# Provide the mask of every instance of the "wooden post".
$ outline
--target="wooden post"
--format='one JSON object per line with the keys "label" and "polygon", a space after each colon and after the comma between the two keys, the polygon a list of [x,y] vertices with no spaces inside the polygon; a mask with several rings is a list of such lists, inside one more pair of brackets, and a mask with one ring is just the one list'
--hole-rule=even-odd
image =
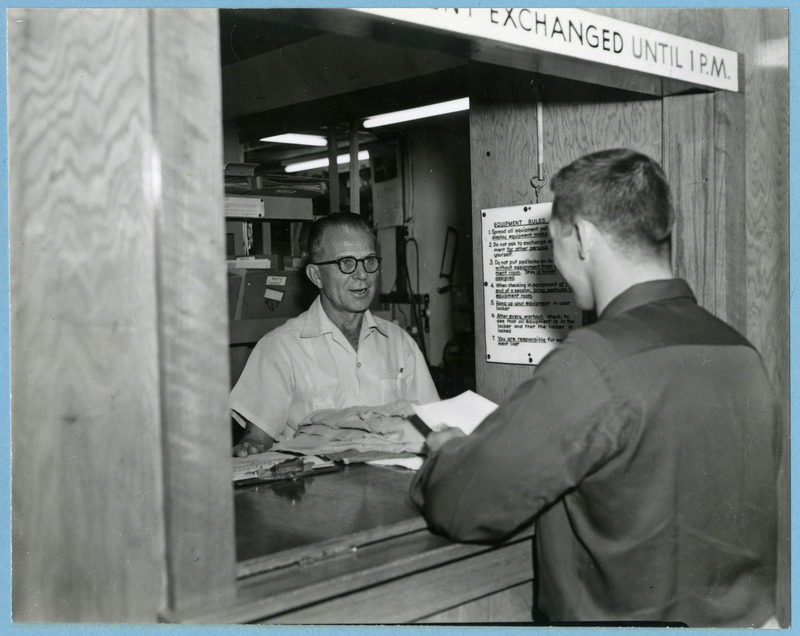
{"label": "wooden post", "polygon": [[153,621],[163,601],[165,584],[157,318],[155,279],[155,216],[151,175],[143,168],[154,156],[150,105],[148,12],[143,11],[11,10],[8,15],[9,142],[11,279],[12,501],[12,609],[14,621]]}
{"label": "wooden post", "polygon": [[151,10],[152,94],[154,133],[160,159],[161,197],[156,203],[156,225],[160,379],[165,491],[165,524],[167,547],[167,610],[179,612],[232,597],[234,589],[235,563],[232,480],[230,461],[231,435],[228,401],[229,385],[227,295],[222,166],[222,125],[220,67],[216,49],[208,45],[219,37],[217,13],[212,10]]}
{"label": "wooden post", "polygon": [[227,361],[219,62],[211,45],[218,40],[217,11],[13,9],[8,13],[11,305],[13,619],[17,621],[155,622],[161,611],[196,605],[232,594],[234,582],[232,495],[228,462]]}

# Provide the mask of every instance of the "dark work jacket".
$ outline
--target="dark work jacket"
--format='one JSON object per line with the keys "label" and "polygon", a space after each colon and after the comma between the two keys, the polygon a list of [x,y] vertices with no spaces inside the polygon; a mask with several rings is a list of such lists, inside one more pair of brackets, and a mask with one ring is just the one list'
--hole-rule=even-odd
{"label": "dark work jacket", "polygon": [[412,485],[411,496],[434,531],[459,541],[497,542],[536,520],[537,606],[551,621],[666,621],[698,626],[759,626],[775,613],[776,541],[776,483],[781,447],[779,410],[760,355],[738,332],[700,308],[686,282],[677,279],[638,284],[611,301],[596,324],[575,331],[543,360],[533,375],[468,437],[450,441],[426,461]]}

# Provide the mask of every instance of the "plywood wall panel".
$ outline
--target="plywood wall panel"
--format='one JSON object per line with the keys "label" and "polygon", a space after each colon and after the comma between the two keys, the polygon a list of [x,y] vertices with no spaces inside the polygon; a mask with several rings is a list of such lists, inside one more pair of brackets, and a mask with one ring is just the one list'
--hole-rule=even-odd
{"label": "plywood wall panel", "polygon": [[742,176],[745,172],[746,155],[745,148],[745,98],[741,93],[716,92],[714,96],[714,197],[715,205],[713,219],[717,245],[714,261],[715,277],[719,282],[715,290],[715,302],[718,315],[742,333],[747,333],[747,309],[746,260],[741,258],[741,254],[746,253],[746,183]]}
{"label": "plywood wall panel", "polygon": [[19,621],[153,621],[164,594],[162,500],[155,277],[154,216],[142,171],[151,126],[147,14],[116,11],[10,11],[8,16],[10,196],[13,573],[13,619]]}
{"label": "plywood wall panel", "polygon": [[[548,78],[543,87],[545,144],[544,148],[545,164],[545,176],[549,179],[563,166],[588,153],[611,148],[627,147],[659,159],[661,154],[661,101],[652,97],[580,83]],[[552,194],[546,188],[545,193],[546,200],[552,200]]]}
{"label": "plywood wall panel", "polygon": [[748,336],[764,355],[776,387],[788,397],[789,365],[789,215],[788,60],[787,13],[783,11],[758,13],[758,19],[747,24],[734,22],[727,27],[732,36],[746,46],[750,54],[746,59],[746,126],[747,244]]}
{"label": "plywood wall panel", "polygon": [[714,94],[695,95],[664,98],[664,148],[662,165],[670,181],[676,216],[673,238],[673,267],[676,274],[687,281],[697,297],[700,304],[713,313],[717,312],[716,300],[714,292],[717,283],[715,266],[708,261],[714,258],[716,236],[714,217],[706,212],[714,210],[714,151],[713,142],[714,120]]}
{"label": "plywood wall panel", "polygon": [[164,428],[165,500],[169,609],[177,612],[224,599],[233,593],[235,559],[230,454],[231,439],[228,400],[229,383],[227,295],[222,167],[221,81],[217,50],[211,46],[219,32],[216,10],[156,10],[152,14],[154,134],[160,158],[161,192],[157,213],[156,238],[158,249],[157,272],[162,415]]}
{"label": "plywood wall panel", "polygon": [[[789,301],[791,292],[789,274],[789,137],[788,10],[749,12],[747,21],[733,19],[733,15],[725,14],[726,34],[745,55],[746,94],[745,145],[746,168],[744,174],[746,189],[746,258],[747,336],[762,354],[776,390],[782,401],[786,433],[784,443],[788,448],[790,437],[790,356]],[[790,470],[787,462],[779,483],[781,490],[779,550],[779,618],[784,626],[791,623],[790,580]]]}
{"label": "plywood wall panel", "polygon": [[744,279],[745,221],[744,183],[740,176],[744,173],[743,100],[741,95],[720,93],[679,96],[664,98],[664,141],[663,166],[670,182],[675,206],[676,218],[673,236],[673,265],[676,275],[688,281],[700,305],[745,333],[746,327],[745,308],[746,290]]}
{"label": "plywood wall panel", "polygon": [[[495,401],[501,400],[533,374],[534,366],[497,364],[486,362],[482,277],[482,247],[480,241],[480,210],[484,208],[527,204],[535,201],[535,192],[529,180],[537,174],[536,98],[540,94],[543,100],[544,174],[548,181],[561,167],[587,153],[608,148],[629,147],[658,158],[661,154],[661,101],[612,89],[565,81],[487,65],[473,65],[470,77],[471,106],[470,119],[473,207],[473,248],[476,308],[476,374],[478,391]],[[546,184],[540,195],[540,201],[552,201],[552,194]]]}
{"label": "plywood wall panel", "polygon": [[476,346],[476,384],[479,393],[497,402],[509,395],[517,385],[532,375],[533,367],[491,363],[486,362],[483,296],[483,278],[481,232],[481,209],[526,204],[534,201],[535,193],[529,181],[537,172],[537,139],[535,115],[535,75],[519,71],[486,65],[474,64],[470,70],[470,136],[473,236],[473,256]]}

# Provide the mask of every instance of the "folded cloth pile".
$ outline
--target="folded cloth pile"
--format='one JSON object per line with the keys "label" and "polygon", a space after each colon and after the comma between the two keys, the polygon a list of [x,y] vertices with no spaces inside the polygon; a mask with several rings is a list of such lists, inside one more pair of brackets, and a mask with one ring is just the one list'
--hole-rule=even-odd
{"label": "folded cloth pile", "polygon": [[424,438],[411,424],[408,419],[414,412],[410,403],[405,400],[382,406],[355,406],[342,409],[328,409],[316,411],[307,416],[299,425],[295,436],[271,447],[275,451],[287,451],[307,454],[322,455],[350,450],[362,452],[378,451],[386,453],[421,452],[424,444]]}

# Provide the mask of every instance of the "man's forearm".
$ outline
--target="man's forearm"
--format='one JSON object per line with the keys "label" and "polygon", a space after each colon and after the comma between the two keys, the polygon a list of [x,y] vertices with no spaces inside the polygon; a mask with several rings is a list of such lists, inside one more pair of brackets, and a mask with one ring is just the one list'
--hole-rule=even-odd
{"label": "man's forearm", "polygon": [[246,457],[247,455],[261,453],[271,448],[275,440],[261,429],[246,419],[246,430],[245,434],[233,448],[233,456]]}

